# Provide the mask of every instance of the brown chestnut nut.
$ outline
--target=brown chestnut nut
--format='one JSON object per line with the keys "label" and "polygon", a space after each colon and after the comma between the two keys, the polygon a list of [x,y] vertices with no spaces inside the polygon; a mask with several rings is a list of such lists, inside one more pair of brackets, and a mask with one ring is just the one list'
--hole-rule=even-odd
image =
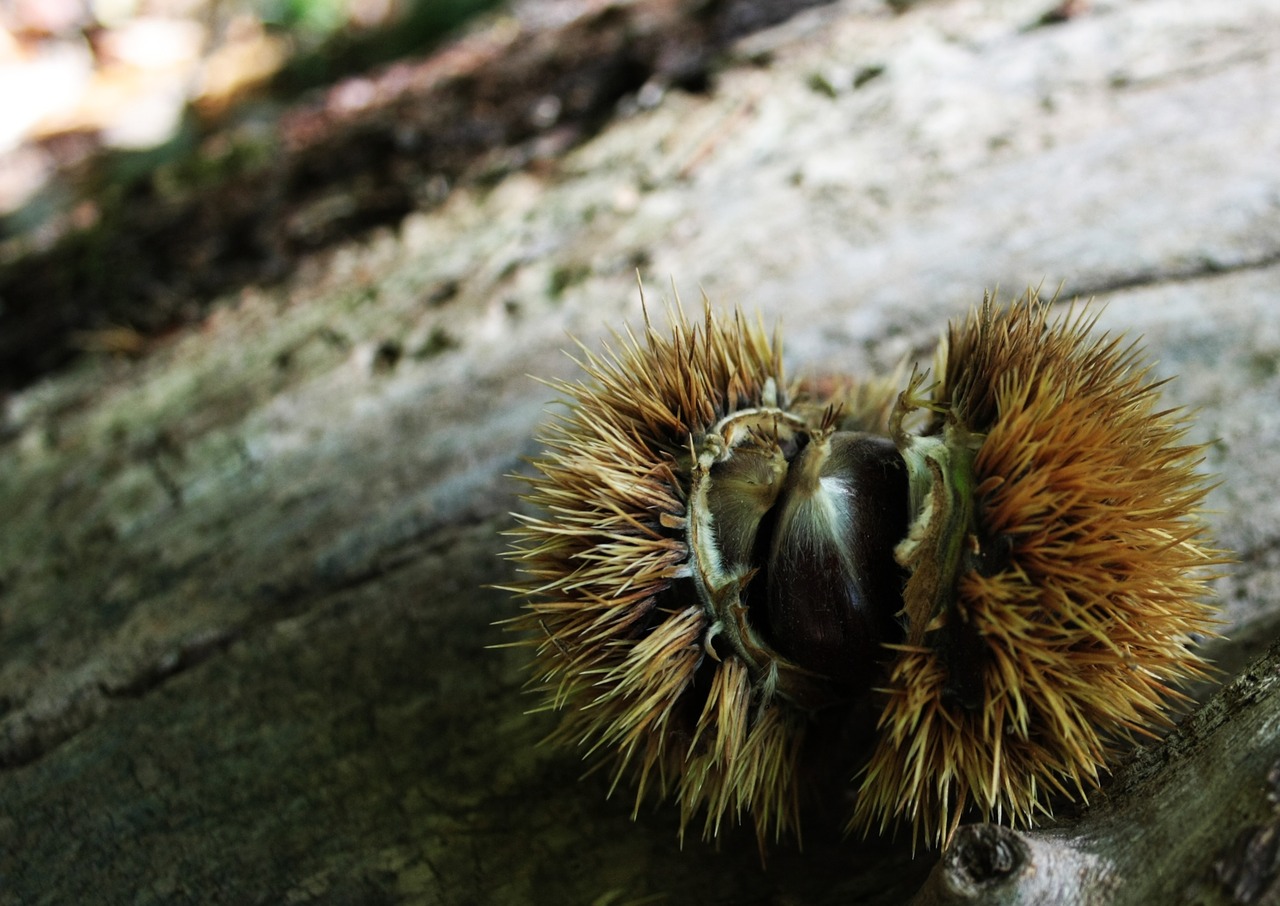
{"label": "brown chestnut nut", "polygon": [[903,633],[895,616],[901,608],[905,573],[894,560],[894,548],[907,529],[907,470],[892,440],[860,433],[821,431],[791,460],[774,517],[764,569],[768,595],[767,632],[779,653],[813,672],[856,688],[865,688],[877,673],[877,662],[885,658],[883,643],[900,641]]}

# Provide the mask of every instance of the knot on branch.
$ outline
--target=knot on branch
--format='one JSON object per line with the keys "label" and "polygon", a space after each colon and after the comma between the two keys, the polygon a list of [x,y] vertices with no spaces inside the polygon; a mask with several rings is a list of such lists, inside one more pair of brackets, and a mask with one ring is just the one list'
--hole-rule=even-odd
{"label": "knot on branch", "polygon": [[961,827],[912,906],[965,906],[970,903],[988,906],[1103,906],[1111,902],[1114,884],[1109,864],[1060,837],[1025,833],[993,823]]}
{"label": "knot on branch", "polygon": [[1002,885],[1022,871],[1028,860],[1029,852],[1020,835],[1008,828],[991,824],[964,826],[958,832],[944,859],[944,871],[950,888],[958,895],[973,899],[995,886]]}

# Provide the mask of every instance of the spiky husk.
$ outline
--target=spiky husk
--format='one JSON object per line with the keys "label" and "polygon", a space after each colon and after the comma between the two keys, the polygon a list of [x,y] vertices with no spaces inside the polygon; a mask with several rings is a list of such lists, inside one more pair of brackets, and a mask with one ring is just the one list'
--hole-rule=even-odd
{"label": "spiky husk", "polygon": [[681,832],[705,808],[704,836],[715,835],[723,821],[750,814],[762,839],[795,829],[799,802],[797,767],[808,718],[762,690],[733,657],[717,658],[707,640],[709,621],[692,582],[684,527],[694,448],[700,436],[730,412],[766,404],[786,406],[789,394],[777,342],[737,314],[732,320],[715,318],[708,304],[701,327],[672,309],[673,334],[664,336],[647,323],[643,335],[615,335],[615,347],[600,355],[585,351],[586,381],[556,385],[569,409],[547,429],[526,500],[540,514],[521,517],[512,553],[527,578],[516,591],[525,598],[525,611],[511,622],[536,647],[534,683],[549,707],[566,712],[556,737],[586,747],[598,763],[613,764],[614,782],[630,774],[636,783],[636,809],[648,792],[677,796],[681,811]]}
{"label": "spiky husk", "polygon": [[1207,490],[1197,470],[1203,448],[1185,443],[1185,414],[1158,408],[1157,387],[1133,346],[1111,337],[1090,338],[1095,318],[1077,311],[1050,322],[1048,307],[1032,293],[1003,311],[989,297],[962,327],[953,327],[941,357],[933,431],[950,421],[984,438],[973,462],[976,525],[950,608],[929,625],[920,644],[902,646],[889,674],[876,749],[863,775],[852,827],[883,831],[905,819],[918,839],[939,843],[970,806],[984,818],[1030,824],[1056,793],[1084,799],[1119,741],[1163,724],[1173,685],[1204,675],[1205,665],[1191,649],[1194,635],[1212,632],[1215,611],[1205,602],[1208,580],[1222,556],[1208,545],[1197,511]]}

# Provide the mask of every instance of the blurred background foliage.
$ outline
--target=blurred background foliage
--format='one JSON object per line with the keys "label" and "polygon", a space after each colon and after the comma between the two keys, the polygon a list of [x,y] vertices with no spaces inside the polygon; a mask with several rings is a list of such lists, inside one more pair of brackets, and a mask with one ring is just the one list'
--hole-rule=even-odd
{"label": "blurred background foliage", "polygon": [[[340,194],[355,215],[329,219],[326,240],[370,222],[393,222],[415,199],[375,186],[372,202],[349,185],[389,165],[369,158],[387,144],[348,116],[352,98],[386,100],[379,73],[399,60],[423,61],[482,12],[503,16],[501,0],[0,0],[0,396],[84,352],[138,354],[152,335],[200,316],[205,302],[241,281],[276,278],[292,268],[294,252],[319,243],[287,234],[290,221],[313,222],[307,205],[322,209]],[[309,130],[301,157],[285,123],[302,121]],[[384,106],[382,133],[395,131],[398,112]],[[334,107],[330,93],[343,84],[349,91]]]}
{"label": "blurred background foliage", "polygon": [[444,203],[459,185],[491,186],[516,169],[551,174],[562,155],[615,116],[659,103],[667,90],[708,91],[720,55],[734,40],[827,0],[249,0],[0,0],[0,398],[83,355],[138,356],[174,330],[199,321],[218,300],[243,287],[286,280],[304,260]]}
{"label": "blurred background foliage", "polygon": [[[478,14],[500,7],[500,0],[0,0],[0,135],[0,244],[24,234],[39,248],[90,214],[76,211],[73,197],[84,194],[64,184],[83,182],[91,170],[95,182],[126,182],[150,173],[167,160],[189,154],[203,135],[230,122],[261,120],[307,91],[403,57],[426,54]],[[25,241],[20,248],[0,246],[0,263],[32,248]]]}

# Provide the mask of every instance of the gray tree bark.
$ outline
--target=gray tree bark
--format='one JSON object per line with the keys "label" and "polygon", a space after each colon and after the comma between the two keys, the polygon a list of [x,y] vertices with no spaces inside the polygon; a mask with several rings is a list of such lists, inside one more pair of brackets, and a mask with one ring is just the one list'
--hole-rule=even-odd
{"label": "gray tree bark", "polygon": [[[706,95],[661,90],[545,171],[516,171],[491,186],[459,189],[441,206],[308,261],[281,286],[248,286],[140,360],[91,359],[5,399],[0,438],[0,903],[276,903],[1008,903],[1023,902],[1255,904],[1277,901],[1278,659],[1268,649],[1280,624],[1280,318],[1280,9],[1266,0],[1101,2],[1065,23],[1042,27],[1043,2],[942,0],[895,11],[851,0],[808,12],[733,46]],[[807,827],[803,849],[779,845],[761,865],[752,832],[734,828],[712,844],[676,838],[677,814],[665,804],[639,813],[573,753],[537,745],[554,723],[522,690],[524,658],[492,624],[512,613],[501,554],[518,472],[549,394],[526,376],[571,377],[567,331],[593,347],[610,327],[638,320],[637,266],[660,297],[664,280],[784,322],[792,369],[871,371],[929,351],[948,318],[963,315],[987,287],[1039,284],[1107,301],[1102,327],[1144,335],[1171,404],[1198,409],[1194,440],[1209,441],[1205,469],[1222,477],[1210,500],[1215,536],[1239,558],[1219,583],[1224,635],[1207,646],[1229,682],[1192,691],[1200,705],[1169,738],[1130,757],[1086,809],[1032,832],[965,826],[942,857],[891,840],[853,841],[821,826]]]}
{"label": "gray tree bark", "polygon": [[1274,645],[1268,654],[1246,670],[1182,724],[1161,745],[1136,754],[1117,773],[1098,802],[1076,818],[1042,830],[1021,832],[994,825],[973,825],[962,828],[913,902],[914,906],[981,903],[996,904],[1234,903],[1251,904],[1280,902],[1280,751],[1280,645]]}

